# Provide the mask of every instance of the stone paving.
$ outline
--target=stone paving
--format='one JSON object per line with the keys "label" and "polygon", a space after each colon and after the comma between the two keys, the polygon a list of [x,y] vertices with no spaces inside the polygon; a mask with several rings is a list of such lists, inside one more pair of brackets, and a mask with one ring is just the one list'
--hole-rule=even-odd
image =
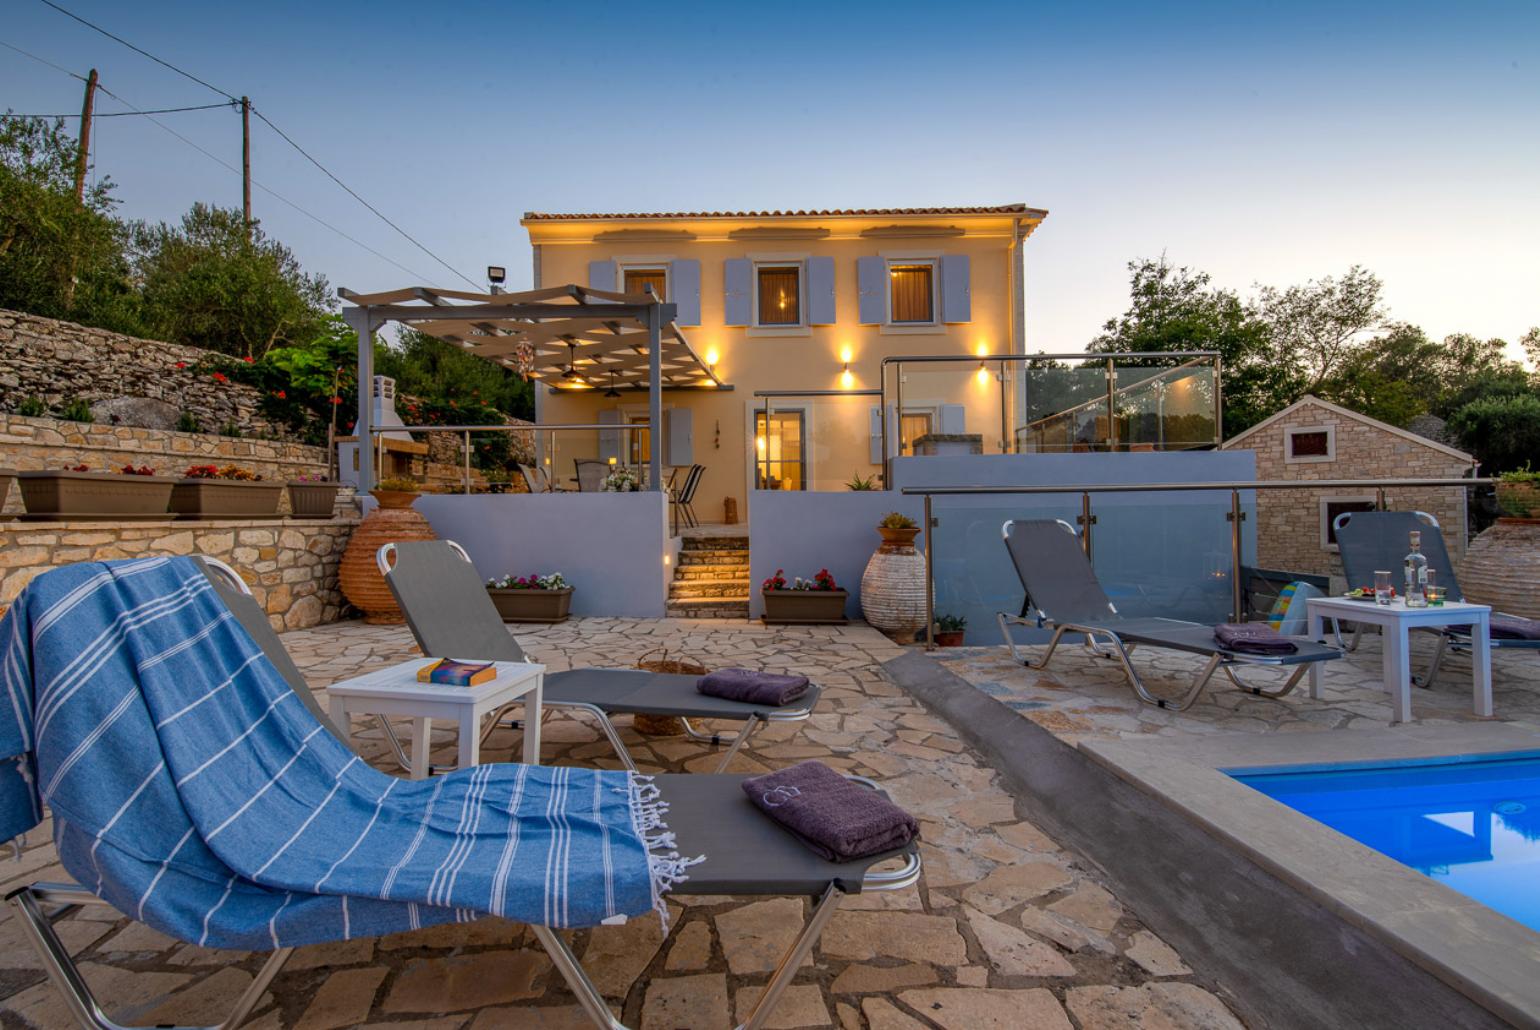
{"label": "stone paving", "polygon": [[[1061,644],[1047,670],[1029,669],[1014,661],[1005,647],[973,647],[941,650],[934,654],[944,667],[1070,744],[1089,738],[1166,737],[1224,732],[1281,733],[1385,728],[1392,718],[1388,695],[1382,689],[1380,637],[1366,633],[1358,649],[1341,660],[1324,663],[1322,698],[1310,698],[1307,679],[1285,698],[1269,699],[1236,690],[1223,675],[1216,676],[1194,707],[1180,713],[1139,703],[1115,661],[1094,656],[1078,645]],[[1540,651],[1499,648],[1492,657],[1495,720],[1540,727]],[[1472,713],[1471,665],[1465,656],[1449,655],[1431,689],[1412,688],[1413,720],[1428,724],[1483,721]],[[1140,649],[1132,660],[1149,690],[1158,696],[1181,697],[1205,659],[1176,652]],[[1415,633],[1412,642],[1414,671],[1425,673],[1433,650],[1433,634]],[[1266,669],[1240,673],[1248,683],[1275,690],[1287,677]],[[1019,649],[1036,661],[1043,647]]]}
{"label": "stone paving", "polygon": [[[769,727],[735,763],[734,771],[758,771],[811,757],[875,779],[921,819],[925,875],[916,890],[849,899],[770,1020],[770,1028],[1037,1030],[1135,1028],[1226,1030],[1241,1026],[1217,991],[1126,909],[1090,866],[1022,819],[999,777],[949,729],[886,679],[879,666],[901,650],[868,627],[778,627],[679,620],[583,619],[552,627],[515,627],[522,644],[553,669],[582,665],[626,666],[651,647],[666,646],[719,666],[731,664],[807,672],[826,687],[819,713],[806,724]],[[491,920],[299,950],[255,1009],[251,1027],[317,1030],[359,1025],[438,1030],[588,1027],[569,992],[525,927]],[[624,1022],[645,1030],[716,1030],[745,1015],[808,912],[803,899],[678,898],[667,940],[653,918],[571,934],[574,949]],[[58,930],[117,1019],[141,1024],[218,1021],[260,963],[261,956],[210,951],[177,942],[108,909],[87,909],[60,921]],[[284,641],[315,687],[414,655],[404,629],[348,623],[285,634]],[[0,1026],[54,1028],[69,1026],[64,1007],[7,913],[0,925]],[[555,715],[544,728],[544,761],[616,766],[592,727]],[[643,769],[701,771],[715,763],[711,750],[680,738],[642,738],[623,728]],[[0,866],[0,892],[32,880],[62,877],[44,827],[18,863]],[[979,650],[947,657],[949,665],[1016,686],[1009,669]],[[1135,714],[1098,700],[1063,712],[1066,720],[1091,714],[1137,731]],[[516,753],[517,733],[499,729],[482,754],[504,761]],[[360,727],[358,746],[384,769],[383,744]],[[453,761],[453,736],[436,738],[435,761]],[[1050,685],[1030,688],[1065,704]]]}

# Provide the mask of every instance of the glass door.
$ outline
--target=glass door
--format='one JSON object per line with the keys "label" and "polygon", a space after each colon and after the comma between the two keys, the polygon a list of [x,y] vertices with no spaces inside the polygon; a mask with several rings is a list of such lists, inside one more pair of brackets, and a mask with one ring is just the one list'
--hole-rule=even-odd
{"label": "glass door", "polygon": [[756,414],[756,488],[767,490],[807,490],[804,411],[770,411],[768,425],[764,411]]}

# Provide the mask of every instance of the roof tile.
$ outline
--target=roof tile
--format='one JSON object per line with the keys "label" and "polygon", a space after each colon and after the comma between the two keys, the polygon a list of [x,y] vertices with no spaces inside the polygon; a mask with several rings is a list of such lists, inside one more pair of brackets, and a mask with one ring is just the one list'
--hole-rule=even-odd
{"label": "roof tile", "polygon": [[1030,207],[1022,203],[1000,205],[940,207],[827,209],[756,211],[572,213],[525,212],[524,221],[674,220],[683,219],[731,218],[845,217],[853,216],[964,215],[1020,215],[1032,217],[1044,217],[1048,212]]}

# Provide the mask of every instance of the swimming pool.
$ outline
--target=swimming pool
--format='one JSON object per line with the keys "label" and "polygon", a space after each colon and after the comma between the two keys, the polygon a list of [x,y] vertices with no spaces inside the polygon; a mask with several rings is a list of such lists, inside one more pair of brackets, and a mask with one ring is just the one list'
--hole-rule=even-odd
{"label": "swimming pool", "polygon": [[1540,753],[1532,751],[1386,764],[1227,771],[1236,780],[1540,932]]}

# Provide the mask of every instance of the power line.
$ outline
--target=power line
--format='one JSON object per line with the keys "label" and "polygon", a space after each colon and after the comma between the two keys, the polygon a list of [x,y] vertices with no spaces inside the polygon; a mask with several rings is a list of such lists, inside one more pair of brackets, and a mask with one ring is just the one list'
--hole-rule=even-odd
{"label": "power line", "polygon": [[[215,109],[228,109],[234,106],[230,101],[212,104],[141,111],[137,110],[121,112],[108,112],[94,113],[92,118],[123,117],[174,113]],[[59,114],[11,114],[10,117],[29,118],[82,118],[81,112]]]}
{"label": "power line", "polygon": [[29,58],[37,62],[81,81],[85,81],[85,77],[14,45],[0,39],[0,45]]}
{"label": "power line", "polygon": [[73,13],[51,0],[40,0],[47,6],[85,26],[127,47],[145,57],[232,101],[238,101],[237,97],[178,67],[150,53],[105,29]]}

